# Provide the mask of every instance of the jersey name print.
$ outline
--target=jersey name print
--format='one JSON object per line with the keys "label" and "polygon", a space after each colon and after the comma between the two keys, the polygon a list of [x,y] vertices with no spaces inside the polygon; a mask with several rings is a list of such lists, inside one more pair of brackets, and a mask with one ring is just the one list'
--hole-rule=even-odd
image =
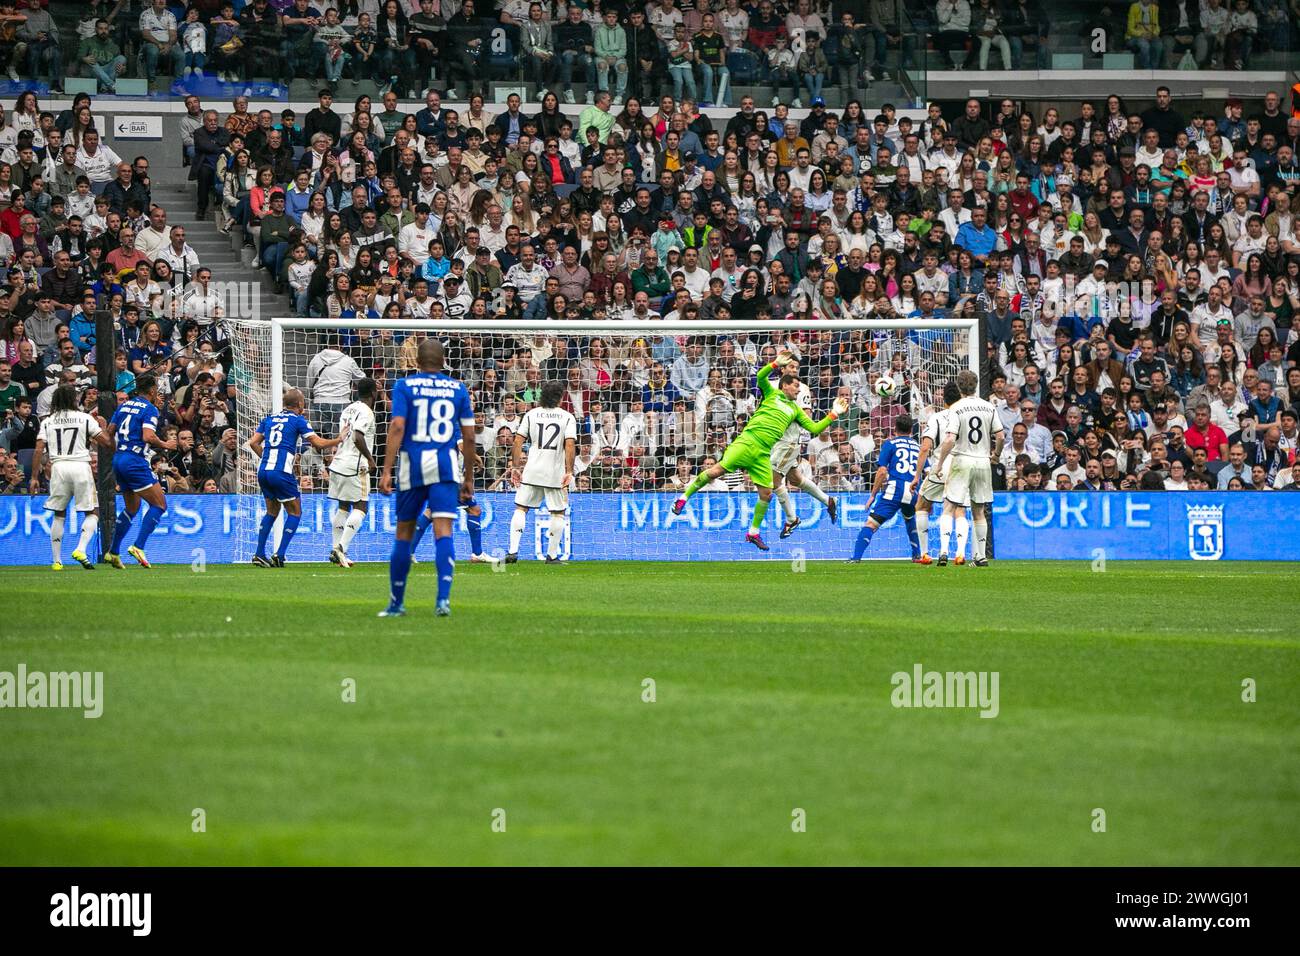
{"label": "jersey name print", "polygon": [[72,461],[89,463],[91,459],[89,443],[102,431],[99,424],[90,414],[78,411],[63,411],[47,416],[41,424],[38,437],[45,442],[46,450],[52,462]]}
{"label": "jersey name print", "polygon": [[521,479],[524,484],[547,488],[557,488],[561,486],[565,472],[566,450],[566,441],[577,437],[576,421],[571,413],[561,408],[547,408],[538,406],[529,410],[521,420],[517,433],[523,435],[528,445],[528,455]]}
{"label": "jersey name print", "polygon": [[990,459],[994,436],[1002,431],[1002,425],[992,404],[976,396],[967,396],[949,408],[949,419],[946,426],[948,435],[955,435],[955,441],[952,454],[963,457]]}

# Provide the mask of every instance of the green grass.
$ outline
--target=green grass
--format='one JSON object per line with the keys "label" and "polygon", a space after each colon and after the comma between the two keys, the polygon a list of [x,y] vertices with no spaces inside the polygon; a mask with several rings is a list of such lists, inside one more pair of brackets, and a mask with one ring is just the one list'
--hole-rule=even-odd
{"label": "green grass", "polygon": [[[988,569],[811,563],[801,575],[782,564],[585,564],[554,568],[528,562],[502,572],[461,564],[448,621],[433,618],[433,566],[415,568],[406,619],[376,620],[387,593],[386,566],[295,565],[282,572],[223,567],[86,572],[1,569],[0,670],[103,670],[106,708],[98,721],[69,710],[0,710],[0,864],[1295,864],[1300,862],[1300,669],[1296,577],[1289,565],[1112,563],[1098,575],[1084,563],[997,563]],[[1000,672],[1000,716],[982,720],[974,710],[893,708],[890,676],[919,662],[927,669]],[[807,833],[791,832],[792,808],[807,811]],[[1257,681],[1258,702],[1241,701],[1242,679]],[[207,832],[191,832],[192,809],[206,811]],[[1091,812],[1104,808],[1108,832],[1093,833]],[[343,679],[356,680],[357,702],[341,701]],[[506,810],[506,833],[491,831],[493,809]],[[657,702],[642,702],[643,679],[657,682]]]}

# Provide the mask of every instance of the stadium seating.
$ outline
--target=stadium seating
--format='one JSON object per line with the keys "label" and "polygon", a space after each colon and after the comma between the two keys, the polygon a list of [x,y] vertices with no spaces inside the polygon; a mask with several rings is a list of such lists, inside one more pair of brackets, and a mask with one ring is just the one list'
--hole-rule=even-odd
{"label": "stadium seating", "polygon": [[[1017,27],[1014,54],[1061,68],[1102,65],[1086,92],[1096,112],[1098,158],[1065,148],[1064,125],[1085,122],[1078,99],[1033,109],[1022,128],[1019,102],[974,100],[915,122],[881,106],[884,93],[914,91],[906,71],[937,70],[936,60],[978,71],[978,35],[943,39],[934,8],[903,11],[916,32],[877,36],[834,19],[854,6],[817,12],[803,1],[772,16],[772,30],[804,44],[820,27],[835,57],[795,61],[827,81],[820,104],[801,86],[804,107],[785,112],[791,89],[770,85],[768,36],[717,6],[733,103],[755,106],[699,113],[685,100],[656,117],[660,93],[672,90],[666,60],[630,78],[624,93],[657,128],[649,141],[623,101],[602,113],[585,81],[566,89],[528,67],[520,26],[510,23],[484,58],[472,92],[486,94],[477,133],[497,128],[459,182],[453,161],[465,140],[446,131],[449,110],[403,96],[446,90],[456,72],[450,36],[493,35],[486,20],[438,25],[431,73],[399,64],[398,111],[415,117],[416,163],[398,169],[392,131],[327,143],[345,181],[363,180],[367,160],[382,166],[361,201],[374,207],[373,225],[353,208],[351,190],[323,182],[307,141],[272,156],[259,141],[246,179],[225,169],[234,157],[217,154],[214,185],[249,197],[225,206],[201,184],[155,177],[149,195],[227,296],[223,319],[300,315],[356,318],[356,330],[314,345],[341,349],[366,373],[401,374],[404,332],[379,349],[364,328],[375,317],[434,318],[722,318],[739,323],[959,316],[980,316],[992,347],[982,383],[1002,411],[1010,440],[1015,421],[1036,425],[1000,462],[1004,487],[1056,489],[1064,471],[1071,487],[1119,488],[1167,478],[1170,459],[1213,488],[1234,445],[1265,469],[1260,488],[1291,484],[1300,384],[1292,316],[1300,311],[1300,235],[1293,215],[1300,120],[1288,120],[1289,94],[1192,113],[1165,104],[1153,80],[1145,104],[1107,117],[1106,77],[1137,55],[1113,35],[1099,52],[1084,41],[1092,14],[1083,8],[1057,20],[1050,5]],[[711,370],[727,366],[721,391],[733,414],[688,440],[655,441],[656,455],[629,456],[626,423],[645,385],[633,350],[593,364],[588,336],[503,340],[471,371],[487,422],[512,421],[504,400],[525,409],[537,391],[514,358],[522,348],[548,354],[537,371],[564,378],[574,369],[606,415],[586,422],[588,452],[598,457],[610,434],[625,463],[609,475],[612,487],[662,488],[697,468],[743,425],[762,350],[723,355],[721,337],[704,342],[703,364],[673,370],[689,344],[666,336],[655,349],[675,392],[691,409]],[[223,429],[238,422],[240,377],[218,321],[172,322],[167,301],[194,302],[192,269],[154,272],[158,290],[128,289],[142,319],[121,324],[129,369],[163,371],[168,381],[167,423],[195,430],[203,460],[184,455],[174,486],[223,491],[236,487],[218,451]],[[846,387],[855,409],[843,445],[814,444],[802,464],[809,477],[843,490],[867,490],[892,409],[869,386],[882,373],[910,386],[919,366],[886,339],[838,334],[756,339],[796,349],[819,408]],[[13,294],[10,284],[0,357],[17,367],[23,338],[32,340],[39,368],[26,387],[36,399],[54,379],[59,342],[35,295]],[[147,81],[138,24],[115,22],[106,41],[126,59],[119,95],[134,81],[160,93],[218,81],[169,75],[165,56]],[[39,243],[24,238],[23,217],[6,198],[0,215],[14,266],[25,243],[38,251],[26,281],[47,286],[61,223],[41,218]],[[288,75],[284,48],[235,64],[297,96],[326,82],[313,67]],[[295,188],[283,219],[272,204],[305,162],[312,192],[326,195],[326,221],[304,232]],[[77,7],[55,4],[72,90],[98,88],[82,60]],[[52,185],[32,198],[18,133],[40,123],[19,109],[4,140],[6,173],[42,209]],[[344,73],[334,110],[349,129],[352,92],[371,93],[376,126],[386,78]],[[1273,23],[1248,59],[1287,55],[1295,38]],[[197,404],[191,375],[212,370],[225,387],[211,405]],[[135,340],[154,310],[163,321],[163,342],[150,353]],[[43,59],[20,84],[44,91],[62,80]],[[712,49],[699,4],[683,17],[698,49]],[[1099,463],[1099,475],[1076,482],[1065,449]],[[628,294],[616,300],[599,258],[609,250]],[[663,32],[657,6],[646,25],[616,28],[623,40]],[[496,96],[509,88],[526,94],[517,126]],[[1195,410],[1209,404],[1223,439],[1196,430]],[[29,439],[0,430],[0,443],[30,463]],[[1239,390],[1229,401],[1205,383],[1211,369]],[[255,122],[258,102],[247,119],[219,110],[219,131]],[[932,403],[905,390],[902,405],[924,419]],[[567,112],[536,101],[540,86],[554,90]],[[525,151],[514,140],[531,121],[538,137]],[[753,297],[732,298],[752,274],[760,287]],[[391,169],[398,198],[391,207],[381,180]],[[576,119],[572,140],[558,141],[558,122]],[[1168,289],[1176,299],[1165,312],[1150,296]],[[601,148],[585,147],[589,124],[598,125]],[[432,215],[426,227],[408,225],[424,204]],[[519,265],[524,244],[535,250],[537,267]],[[459,127],[469,127],[461,78]],[[454,291],[445,279],[458,268],[466,277]],[[344,273],[360,298],[335,288]],[[1192,445],[1206,445],[1208,461],[1195,463]],[[1222,303],[1204,301],[1210,285],[1220,287]],[[260,167],[271,168],[269,187],[256,184]],[[1054,399],[1050,383],[1059,376],[1067,392]],[[432,186],[419,181],[424,162],[432,166]],[[441,258],[431,258],[429,238],[442,242]],[[528,243],[506,242],[514,226]],[[523,21],[527,5],[505,5]],[[97,116],[109,101],[92,93]],[[621,187],[624,166],[636,185]]]}

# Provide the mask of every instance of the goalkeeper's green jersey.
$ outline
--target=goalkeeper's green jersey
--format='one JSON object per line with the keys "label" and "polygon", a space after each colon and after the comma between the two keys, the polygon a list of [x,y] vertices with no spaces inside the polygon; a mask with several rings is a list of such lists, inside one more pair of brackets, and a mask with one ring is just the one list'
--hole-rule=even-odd
{"label": "goalkeeper's green jersey", "polygon": [[769,451],[784,435],[792,421],[796,421],[813,436],[818,435],[834,421],[834,415],[829,414],[818,422],[814,422],[797,404],[772,384],[769,375],[774,369],[774,362],[759,370],[757,378],[762,399],[740,435],[749,437]]}

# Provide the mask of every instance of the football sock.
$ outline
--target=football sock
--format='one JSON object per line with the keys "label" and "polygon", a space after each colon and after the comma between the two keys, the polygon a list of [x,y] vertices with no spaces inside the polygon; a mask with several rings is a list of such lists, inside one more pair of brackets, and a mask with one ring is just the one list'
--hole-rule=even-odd
{"label": "football sock", "polygon": [[61,563],[61,548],[64,535],[65,523],[65,515],[55,514],[51,516],[50,531],[50,536],[53,559],[53,563]]}
{"label": "football sock", "polygon": [[915,515],[918,533],[918,536],[922,554],[928,554],[929,511],[918,511]]}
{"label": "football sock", "polygon": [[559,557],[562,549],[562,543],[566,519],[565,514],[551,514],[548,531],[548,557]]}
{"label": "football sock", "polygon": [[481,515],[477,515],[467,512],[466,519],[468,532],[470,537],[471,545],[471,553],[474,555],[482,554],[482,536]]}
{"label": "football sock", "polygon": [[913,559],[919,558],[921,554],[917,522],[917,515],[910,518],[904,517],[904,520]]}
{"label": "football sock", "polygon": [[137,514],[122,510],[117,516],[110,554],[120,554],[121,547]]}
{"label": "football sock", "polygon": [[781,505],[785,515],[786,521],[793,521],[796,516],[796,512],[787,487],[783,486],[775,490],[776,496]]}
{"label": "football sock", "polygon": [[940,517],[939,521],[940,539],[940,554],[945,557],[949,554],[950,544],[950,540],[953,529],[954,520],[951,514],[944,512]]}
{"label": "football sock", "polygon": [[527,513],[516,509],[512,515],[510,523],[509,542],[509,553],[514,554],[518,553],[521,538],[526,526]]}
{"label": "football sock", "polygon": [[262,516],[259,528],[258,541],[256,556],[265,558],[266,554],[266,545],[276,518],[268,512]]}
{"label": "football sock", "polygon": [[829,504],[829,496],[817,485],[813,481],[805,480],[800,489],[824,505]]}
{"label": "football sock", "polygon": [[139,533],[135,542],[135,547],[143,549],[149,537],[156,528],[165,512],[165,508],[159,508],[149,505],[145,505],[146,510]]}
{"label": "football sock", "polygon": [[754,510],[750,528],[750,533],[758,533],[767,511],[770,499],[766,500],[760,498],[757,503]]}
{"label": "football sock", "polygon": [[396,539],[390,557],[390,603],[394,606],[402,607],[410,567],[411,549],[411,542]]}
{"label": "football sock", "polygon": [[336,508],[332,515],[331,521],[332,537],[332,548],[337,550],[340,546],[344,525],[351,513],[350,511],[346,512],[341,508]]}
{"label": "football sock", "polygon": [[974,539],[974,556],[976,560],[983,560],[986,556],[988,524],[984,517],[982,509],[978,509],[973,521]]}
{"label": "football sock", "polygon": [[709,476],[707,472],[700,472],[692,481],[683,494],[682,498],[687,499],[693,495],[706,485],[712,480]]}
{"label": "football sock", "polygon": [[441,602],[449,598],[454,574],[454,539],[450,534],[445,537],[439,537],[435,538],[436,558],[436,568],[438,577],[437,594],[437,600]]}
{"label": "football sock", "polygon": [[967,541],[969,534],[969,522],[964,511],[958,514],[955,518],[956,544],[955,557],[964,557]]}
{"label": "football sock", "polygon": [[277,547],[276,555],[280,558],[284,558],[294,535],[299,525],[301,519],[301,515],[286,514],[283,527],[280,541]]}
{"label": "football sock", "polygon": [[410,543],[410,549],[413,555],[425,533],[431,525],[432,521],[432,517],[426,512],[422,511],[417,519],[413,537]]}
{"label": "football sock", "polygon": [[853,555],[853,560],[860,560],[863,556],[869,545],[876,529],[872,528],[869,524],[865,524],[860,530],[857,537],[854,548]]}
{"label": "football sock", "polygon": [[98,528],[99,520],[97,514],[84,514],[77,551],[88,555],[88,548],[93,537]]}
{"label": "football sock", "polygon": [[345,553],[356,535],[366,520],[366,513],[354,507],[348,514],[340,539],[340,546]]}

